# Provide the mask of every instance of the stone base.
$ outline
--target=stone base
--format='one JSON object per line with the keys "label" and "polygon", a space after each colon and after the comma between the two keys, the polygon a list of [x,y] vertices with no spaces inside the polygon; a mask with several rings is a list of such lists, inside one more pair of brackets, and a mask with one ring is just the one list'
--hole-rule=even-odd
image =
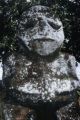
{"label": "stone base", "polygon": [[72,103],[67,106],[62,108],[57,112],[58,116],[58,119],[61,120],[80,120],[80,108],[75,104],[77,103]]}

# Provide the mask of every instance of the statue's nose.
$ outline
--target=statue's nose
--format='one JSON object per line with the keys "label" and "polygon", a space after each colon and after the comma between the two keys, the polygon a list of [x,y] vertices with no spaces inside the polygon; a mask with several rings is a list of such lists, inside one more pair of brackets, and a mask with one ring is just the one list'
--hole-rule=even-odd
{"label": "statue's nose", "polygon": [[39,26],[41,31],[45,30],[45,29],[47,25],[46,21],[42,20],[39,21]]}
{"label": "statue's nose", "polygon": [[44,17],[40,16],[36,19],[38,19],[38,24],[42,31],[44,28],[47,24],[46,23],[46,19]]}
{"label": "statue's nose", "polygon": [[45,19],[47,18],[42,19],[44,18],[39,18],[39,25],[38,23],[39,27],[39,32],[38,30],[39,34],[44,34],[45,35],[49,34],[50,31],[52,31],[52,29],[49,24],[47,20]]}

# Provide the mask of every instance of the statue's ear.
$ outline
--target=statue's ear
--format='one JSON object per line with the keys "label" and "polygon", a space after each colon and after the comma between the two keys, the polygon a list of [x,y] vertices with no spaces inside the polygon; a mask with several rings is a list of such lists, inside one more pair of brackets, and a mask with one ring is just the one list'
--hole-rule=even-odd
{"label": "statue's ear", "polygon": [[19,36],[17,36],[17,43],[19,48],[17,49],[22,52],[23,52],[23,51],[27,53],[29,53],[29,49],[27,48],[25,44]]}

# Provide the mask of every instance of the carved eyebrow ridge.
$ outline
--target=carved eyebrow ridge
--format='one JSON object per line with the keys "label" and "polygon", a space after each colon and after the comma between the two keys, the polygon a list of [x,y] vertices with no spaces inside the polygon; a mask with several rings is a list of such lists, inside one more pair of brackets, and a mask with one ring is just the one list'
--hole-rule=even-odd
{"label": "carved eyebrow ridge", "polygon": [[61,25],[58,25],[52,21],[50,21],[48,20],[49,25],[53,28],[57,30],[59,30],[61,27]]}

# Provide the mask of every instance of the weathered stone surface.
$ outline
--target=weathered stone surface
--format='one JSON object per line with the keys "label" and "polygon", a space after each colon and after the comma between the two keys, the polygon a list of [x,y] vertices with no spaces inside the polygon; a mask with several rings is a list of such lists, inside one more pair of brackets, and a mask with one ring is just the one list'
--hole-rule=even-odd
{"label": "weathered stone surface", "polygon": [[[3,75],[5,85],[6,87],[9,91],[11,95],[11,97],[15,98],[17,100],[25,103],[28,104],[28,99],[31,100],[31,104],[33,103],[35,104],[39,102],[40,101],[45,101],[43,102],[50,101],[50,102],[63,101],[70,100],[71,96],[74,98],[73,94],[69,92],[76,90],[79,85],[79,80],[77,79],[76,72],[76,62],[74,57],[69,55],[70,56],[59,53],[61,54],[53,61],[46,61],[48,60],[44,58],[40,58],[37,60],[31,60],[28,58],[23,54],[17,53],[19,54],[14,54],[9,56],[4,62],[4,77]],[[9,79],[6,79],[7,78]]]}
{"label": "weathered stone surface", "polygon": [[[27,107],[29,107],[36,110],[36,111],[39,116],[39,113],[43,111],[44,114],[45,112],[45,116],[50,110],[50,117],[55,116],[55,120],[57,120],[56,116],[55,111],[65,105],[75,100],[76,92],[76,91],[80,85],[80,81],[77,77],[76,72],[76,61],[74,57],[70,55],[61,53],[60,48],[64,40],[64,34],[61,22],[51,14],[49,8],[42,6],[35,6],[31,8],[30,8],[28,12],[24,12],[22,16],[22,20],[21,20],[19,25],[20,31],[18,35],[20,46],[20,50],[15,53],[10,54],[6,56],[5,57],[3,61],[3,82],[5,86],[6,90],[6,100],[11,106],[11,104],[15,104]],[[46,117],[46,120],[48,120],[48,117]]]}
{"label": "weathered stone surface", "polygon": [[[28,108],[27,108],[20,106],[13,105],[9,104],[4,104],[3,114],[4,118],[4,120],[28,120],[32,119],[33,120],[34,119],[33,116],[29,115],[35,112],[34,111]],[[29,117],[30,117],[30,118],[29,119]]]}
{"label": "weathered stone surface", "polygon": [[55,50],[59,49],[59,48],[61,45],[64,39],[63,27],[61,21],[51,14],[50,13],[50,9],[47,7],[42,6],[38,5],[39,6],[34,6],[28,10],[30,11],[26,13],[25,11],[23,14],[23,21],[22,19],[20,26],[22,31],[23,28],[23,31],[20,36],[20,32],[18,37],[21,39],[19,40],[22,40],[24,44],[28,49],[37,53],[41,55],[45,55],[45,56],[50,54],[54,52],[55,52]]}
{"label": "weathered stone surface", "polygon": [[62,108],[57,112],[59,120],[80,120],[80,111],[77,107],[75,103],[72,103],[67,106],[63,108]]}

